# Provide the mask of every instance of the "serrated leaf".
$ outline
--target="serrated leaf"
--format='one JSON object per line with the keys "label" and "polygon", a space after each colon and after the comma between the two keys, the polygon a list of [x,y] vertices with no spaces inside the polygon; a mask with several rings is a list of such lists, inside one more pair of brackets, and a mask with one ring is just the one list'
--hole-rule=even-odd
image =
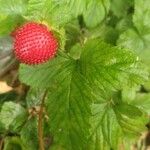
{"label": "serrated leaf", "polygon": [[131,49],[135,51],[142,59],[146,64],[150,64],[149,58],[150,54],[149,47],[150,49],[150,45],[149,42],[150,44],[149,38],[150,36],[149,31],[150,29],[146,29],[145,28],[144,33],[139,33],[142,35],[140,35],[132,29],[130,29],[126,31],[122,34],[121,34],[119,39],[117,43],[123,47]]}
{"label": "serrated leaf", "polygon": [[77,17],[77,16],[82,14],[86,9],[86,7],[88,0],[70,0],[69,5],[71,11],[74,16]]}
{"label": "serrated leaf", "polygon": [[149,9],[150,1],[148,0],[143,0],[145,1],[141,0],[136,0],[135,3],[135,9],[133,19],[133,21],[136,27],[140,30],[144,29],[142,28],[145,27],[149,27],[150,29],[150,19],[149,21],[150,15],[150,7]]}
{"label": "serrated leaf", "polygon": [[[54,136],[54,144],[57,143],[61,148],[68,149],[86,149],[88,146],[87,142],[87,138],[89,134],[89,120],[88,120],[90,113],[90,109],[89,107],[92,100],[92,94],[90,90],[90,86],[84,81],[85,82],[81,82],[84,80],[80,74],[74,70],[72,70],[67,76],[63,73],[62,78],[56,86],[56,87],[50,89],[50,91],[46,104],[48,113],[50,117],[49,119],[50,129],[51,135]],[[57,89],[57,92],[53,92],[56,91]]]}
{"label": "serrated leaf", "polygon": [[[48,87],[52,86],[52,83],[57,83],[57,79],[59,76],[59,79],[64,72],[67,75],[69,73],[72,62],[69,58],[65,57],[61,56],[63,57],[58,56],[58,57],[48,62],[48,63],[36,66],[30,66],[22,64],[20,70],[20,78],[22,81],[23,82],[29,85],[32,85],[32,87]],[[31,72],[30,73],[30,75],[27,73]],[[27,76],[26,76],[27,74],[29,75]],[[61,72],[59,71],[62,70]],[[34,75],[34,79],[33,77]]]}
{"label": "serrated leaf", "polygon": [[[110,9],[112,10],[115,15],[119,17],[127,15],[128,11],[128,10],[132,5],[133,7],[134,1],[132,0],[111,0],[111,5]],[[122,11],[123,10],[125,11]]]}
{"label": "serrated leaf", "polygon": [[0,35],[9,35],[7,34],[11,35],[10,34],[16,27],[18,25],[23,22],[23,18],[22,17],[17,15],[18,16],[12,15],[8,15],[8,16],[1,20],[0,21],[1,21],[0,28]]}
{"label": "serrated leaf", "polygon": [[139,108],[144,112],[146,112],[149,116],[150,112],[150,94],[141,93],[137,94],[133,102],[132,100],[130,103],[135,106]]}
{"label": "serrated leaf", "polygon": [[29,0],[28,5],[28,12],[25,17],[28,19],[32,20],[43,21],[43,20],[48,22],[52,27],[52,24],[59,25],[61,25],[69,21],[70,20],[71,14],[69,11],[68,4],[68,2],[64,0],[65,1],[60,1],[44,0]]}
{"label": "serrated leaf", "polygon": [[26,6],[27,0],[7,0],[3,1],[5,0],[0,0],[0,11],[2,14],[9,15],[20,15],[24,14],[26,10]]}
{"label": "serrated leaf", "polygon": [[3,125],[4,123],[5,129],[9,130],[7,129],[12,129],[10,130],[15,131],[22,126],[22,125],[26,120],[26,112],[24,108],[20,105],[12,102],[5,102],[2,107],[1,109],[0,116],[0,120]]}
{"label": "serrated leaf", "polygon": [[[116,102],[114,95],[112,98],[112,96],[108,98],[107,98],[105,102],[104,101],[102,102],[100,101],[92,105],[92,112],[93,116],[91,118],[92,129],[91,132],[91,138],[94,142],[98,139],[103,142],[99,142],[97,146],[101,148],[98,149],[104,150],[106,149],[106,145],[110,147],[110,148],[115,149],[119,149],[118,147],[121,142],[123,142],[125,137],[132,136],[132,138],[136,136],[140,135],[141,132],[145,130],[145,124],[148,120],[145,115],[146,114],[142,113],[138,107],[133,106],[123,102],[120,98],[119,102],[119,106]],[[98,136],[97,138],[97,134],[102,134]],[[136,117],[133,115],[136,114]],[[116,98],[118,99],[118,95]],[[106,141],[106,144],[105,143],[104,141]],[[127,111],[130,110],[130,112]],[[132,114],[131,112],[132,109]]]}
{"label": "serrated leaf", "polygon": [[105,16],[107,13],[107,11],[109,7],[109,0],[101,1],[103,0],[98,1],[100,0],[95,0],[93,1],[89,1],[87,4],[86,12],[85,10],[83,13],[84,19],[87,26],[90,27],[94,27],[100,23],[105,17]]}
{"label": "serrated leaf", "polygon": [[[149,59],[150,51],[149,52],[150,44],[150,27],[149,23],[150,13],[149,4],[150,4],[149,0],[144,1],[142,0],[139,0],[135,1],[135,11],[133,17],[133,22],[135,27],[133,29],[133,27],[125,31],[125,32],[121,34],[119,40],[118,39],[118,44],[124,47],[129,48],[137,52],[142,59],[148,64],[150,63]],[[144,17],[143,15],[144,13]]]}
{"label": "serrated leaf", "polygon": [[140,64],[138,59],[136,58],[138,57],[128,50],[117,48],[119,47],[113,47],[99,40],[91,40],[85,44],[84,49],[81,55],[80,62],[82,71],[91,84],[95,85],[101,88],[101,90],[106,91],[106,89],[113,89],[120,88],[126,84],[131,84],[135,82],[141,82],[141,79],[147,78],[147,72],[144,73],[142,69],[140,72],[139,66],[140,68]]}

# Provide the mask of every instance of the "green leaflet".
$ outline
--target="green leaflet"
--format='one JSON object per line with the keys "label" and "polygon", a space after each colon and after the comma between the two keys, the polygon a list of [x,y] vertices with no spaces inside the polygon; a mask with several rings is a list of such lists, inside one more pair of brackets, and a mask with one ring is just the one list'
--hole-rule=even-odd
{"label": "green leaflet", "polygon": [[141,0],[136,0],[135,3],[135,13],[134,11],[133,21],[135,25],[139,30],[143,30],[144,31],[143,27],[149,27],[150,29],[150,19],[149,21],[150,13],[150,7],[149,9],[150,1],[148,0],[143,0],[145,1]]}
{"label": "green leaflet", "polygon": [[77,72],[74,72],[77,70],[72,70],[69,76],[62,75],[62,81],[57,83],[55,87],[50,89],[50,91],[46,104],[47,109],[49,118],[50,132],[51,134],[54,138],[54,146],[56,145],[60,147],[61,149],[76,150],[76,149],[81,150],[87,149],[89,144],[88,141],[89,132],[90,124],[89,126],[90,107],[90,103],[91,103],[94,96],[91,92],[90,87],[86,82],[82,76]]}
{"label": "green leaflet", "polygon": [[43,21],[47,21],[52,27],[52,24],[56,26],[63,25],[69,21],[72,17],[71,16],[70,9],[68,5],[68,1],[66,0],[61,1],[45,0],[29,0],[27,10],[28,8],[27,15],[26,13],[25,17],[30,20]]}
{"label": "green leaflet", "polygon": [[149,46],[150,40],[150,27],[149,23],[150,13],[149,4],[150,4],[149,0],[141,1],[143,0],[139,0],[135,1],[135,11],[133,17],[134,28],[130,28],[121,34],[119,39],[118,40],[118,45],[120,45],[124,47],[129,48],[137,52],[146,63],[149,64],[149,58],[150,50],[149,52],[150,44]]}
{"label": "green leaflet", "polygon": [[0,7],[1,5],[0,9],[0,13],[2,13],[4,15],[22,15],[26,12],[26,8],[27,0],[7,0],[3,1],[5,0],[0,0]]}
{"label": "green leaflet", "polygon": [[92,40],[88,42],[87,42],[81,55],[80,61],[81,69],[86,78],[88,79],[91,84],[98,86],[101,90],[106,91],[109,89],[118,89],[126,85],[124,84],[129,84],[131,85],[132,83],[142,81],[140,80],[148,76],[146,72],[140,71],[140,63],[137,57],[131,52],[127,50],[118,48],[119,47],[113,47],[99,40]]}
{"label": "green leaflet", "polygon": [[15,28],[17,26],[21,24],[24,20],[22,16],[26,13],[27,0],[0,0],[0,15],[4,17],[0,17],[0,35],[7,35],[11,33]]}
{"label": "green leaflet", "polygon": [[84,18],[85,22],[88,27],[94,27],[96,26],[104,19],[108,12],[107,12],[109,8],[110,2],[109,4],[109,0],[104,0],[106,1],[100,0],[95,0],[93,1],[88,1],[87,3],[87,7],[85,11],[83,13]]}
{"label": "green leaflet", "polygon": [[[53,86],[53,84],[58,82],[57,80],[63,79],[61,77],[64,73],[66,76],[68,75],[70,70],[72,67],[73,61],[66,57],[67,56],[63,57],[59,56],[58,57],[45,64],[40,65],[36,66],[30,66],[24,65],[22,64],[20,68],[20,79],[25,83],[29,85],[32,85],[33,87],[44,88]],[[28,77],[27,75],[28,73]]]}
{"label": "green leaflet", "polygon": [[26,120],[27,114],[25,110],[21,105],[11,102],[5,102],[2,107],[1,109],[0,116],[0,120],[1,122],[4,126],[6,130],[7,130],[11,129],[10,130],[15,132],[16,130],[17,132]]}
{"label": "green leaflet", "polygon": [[[97,149],[103,150],[108,149],[107,146],[114,149],[119,149],[119,144],[122,142],[120,141],[124,142],[125,137],[135,137],[141,134],[139,133],[144,130],[144,124],[148,121],[145,116],[137,107],[121,102],[121,98],[120,100],[120,104],[118,105],[115,101],[115,97],[107,97],[110,99],[107,99],[103,102],[96,103],[92,105],[92,113],[91,122],[92,126],[91,135],[91,139],[93,139],[93,141],[99,141],[98,145],[94,145],[96,149],[96,147],[98,147]],[[129,112],[127,113],[128,110],[132,110],[132,114],[136,115],[136,118],[134,115],[134,119]],[[121,109],[121,107],[123,107],[126,109]]]}

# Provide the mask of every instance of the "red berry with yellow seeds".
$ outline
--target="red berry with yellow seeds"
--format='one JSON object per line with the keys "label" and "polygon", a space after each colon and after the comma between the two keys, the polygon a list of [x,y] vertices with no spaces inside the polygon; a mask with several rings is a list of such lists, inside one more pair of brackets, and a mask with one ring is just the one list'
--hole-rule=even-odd
{"label": "red berry with yellow seeds", "polygon": [[45,62],[54,57],[57,51],[58,47],[58,42],[52,31],[49,31],[47,27],[47,26],[33,22],[29,22],[18,28],[14,33],[15,33],[14,38],[14,52],[19,61],[26,64],[31,65],[40,64]]}

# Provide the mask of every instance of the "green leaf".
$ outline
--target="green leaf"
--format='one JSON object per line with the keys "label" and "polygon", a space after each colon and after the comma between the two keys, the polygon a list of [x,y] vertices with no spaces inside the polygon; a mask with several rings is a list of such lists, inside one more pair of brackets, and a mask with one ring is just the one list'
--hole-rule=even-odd
{"label": "green leaf", "polygon": [[90,104],[92,101],[92,96],[93,98],[92,92],[89,85],[86,82],[82,76],[75,68],[75,66],[72,66],[72,69],[68,75],[62,74],[61,78],[54,88],[51,88],[50,91],[46,104],[46,105],[49,117],[50,115],[49,123],[51,135],[54,136],[54,144],[55,144],[59,145],[62,150],[62,148],[67,149],[84,149],[88,148],[87,139],[87,138],[89,134],[89,126]]}
{"label": "green leaf", "polygon": [[107,13],[107,11],[109,8],[109,0],[101,1],[103,0],[98,1],[100,0],[93,0],[95,1],[90,1],[88,2],[86,12],[85,10],[83,14],[85,22],[88,27],[94,27],[98,25],[105,17]]}
{"label": "green leaf", "polygon": [[90,40],[85,44],[83,52],[82,52],[80,60],[81,70],[85,76],[89,81],[92,85],[98,86],[103,91],[107,91],[107,89],[117,89],[128,84],[132,85],[133,83],[137,83],[142,81],[145,77],[146,80],[148,73],[140,69],[140,63],[138,59],[138,57],[128,50],[124,49],[121,49],[117,47],[113,47],[99,40]]}
{"label": "green leaf", "polygon": [[20,105],[12,102],[5,102],[2,107],[0,114],[0,120],[3,125],[4,123],[5,129],[12,129],[10,130],[15,131],[19,129],[23,124],[26,120],[26,112],[24,108]]}
{"label": "green leaf", "polygon": [[144,61],[148,64],[150,64],[149,58],[150,52],[149,50],[150,46],[150,27],[150,23],[148,18],[150,18],[149,0],[144,0],[146,1],[141,0],[137,0],[136,2],[135,0],[135,11],[133,17],[133,22],[135,27],[127,30],[123,33],[120,36],[119,41],[118,39],[118,44],[124,47],[129,48],[137,52]]}
{"label": "green leaf", "polygon": [[122,46],[123,47],[124,47],[134,50],[141,56],[142,56],[143,59],[148,60],[149,56],[148,58],[149,54],[149,46],[150,48],[149,41],[150,43],[149,39],[150,35],[149,32],[150,28],[148,29],[144,29],[143,31],[145,32],[138,34],[140,33],[138,33],[134,30],[133,29],[129,29],[122,34],[121,35],[118,41],[118,44]]}
{"label": "green leaf", "polygon": [[[131,134],[132,138],[141,134],[141,132],[145,130],[145,124],[148,120],[148,118],[146,118],[144,113],[138,109],[138,107],[133,106],[123,102],[122,101],[116,94],[117,97],[111,96],[112,97],[107,97],[105,100],[97,102],[96,103],[92,105],[92,112],[91,123],[92,127],[91,134],[91,138],[94,142],[99,141],[98,145],[94,145],[96,146],[103,150],[108,149],[107,146],[108,146],[113,149],[119,149],[118,147],[121,142],[124,142],[125,137],[129,137]],[[119,98],[119,106],[117,100],[116,102],[116,97],[117,99]]]}
{"label": "green leaf", "polygon": [[[57,83],[57,78],[61,78],[61,75],[65,73],[67,75],[69,72],[71,68],[72,63],[74,63],[68,58],[70,57],[59,56],[45,64],[40,65],[36,66],[30,66],[22,64],[20,70],[20,78],[22,81],[23,82],[29,85],[32,85],[32,87],[36,87],[43,88],[52,86],[52,83]],[[27,75],[28,73],[28,77]]]}
{"label": "green leaf", "polygon": [[127,15],[129,7],[131,7],[134,3],[134,1],[132,0],[111,0],[111,7],[110,8],[116,16],[121,17]]}
{"label": "green leaf", "polygon": [[142,116],[142,112],[137,108],[131,105],[127,104],[122,104],[124,105],[118,105],[117,108],[121,113],[131,118],[136,119],[138,117]]}
{"label": "green leaf", "polygon": [[1,21],[0,28],[0,35],[7,35],[11,33],[13,31],[15,31],[13,30],[17,27],[16,26],[23,22],[23,18],[21,16],[15,15],[17,16],[13,15],[9,15],[2,20],[0,20]]}
{"label": "green leaf", "polygon": [[26,148],[27,146],[29,150],[37,150],[38,148],[38,140],[37,125],[37,119],[38,118],[34,117],[32,118],[27,122],[26,123],[22,129],[20,133],[21,135],[21,139],[24,145],[26,145]]}
{"label": "green leaf", "polygon": [[0,0],[0,13],[7,15],[22,15],[24,14],[26,10],[26,6],[27,0],[7,0],[3,1],[5,0]]}
{"label": "green leaf", "polygon": [[86,6],[88,2],[88,0],[69,0],[69,4],[68,7],[70,7],[71,13],[74,15],[72,16],[78,17],[76,16],[81,15],[85,10],[86,12]]}
{"label": "green leaf", "polygon": [[69,54],[72,58],[76,60],[79,59],[82,52],[81,49],[80,44],[75,44],[77,45],[74,45],[71,49]]}
{"label": "green leaf", "polygon": [[43,20],[48,22],[52,27],[52,24],[59,25],[60,25],[64,24],[70,20],[71,16],[70,10],[68,6],[68,2],[64,0],[65,1],[60,1],[44,0],[29,0],[28,5],[28,10],[26,16],[26,18],[30,20],[43,21]]}
{"label": "green leaf", "polygon": [[150,112],[150,94],[140,93],[141,94],[137,94],[137,96],[136,96],[134,101],[131,101],[131,104],[139,108],[144,112],[146,112],[149,116]]}
{"label": "green leaf", "polygon": [[145,1],[141,0],[136,0],[135,3],[135,10],[134,12],[133,21],[135,25],[139,30],[143,30],[144,32],[143,27],[149,27],[150,29],[150,19],[149,21],[150,15],[150,10],[149,6],[150,2],[149,0],[143,0]]}

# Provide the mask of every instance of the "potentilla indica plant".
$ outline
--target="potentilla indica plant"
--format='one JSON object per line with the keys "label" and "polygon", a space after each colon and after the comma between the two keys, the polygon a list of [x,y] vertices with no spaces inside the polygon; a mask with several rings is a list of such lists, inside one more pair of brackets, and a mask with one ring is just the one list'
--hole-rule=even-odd
{"label": "potentilla indica plant", "polygon": [[0,0],[0,80],[6,82],[13,90],[0,94],[0,150],[130,150],[134,144],[137,150],[142,145],[136,144],[137,139],[148,130],[149,124],[150,102],[150,81],[148,78],[149,74],[150,56],[150,0]]}

